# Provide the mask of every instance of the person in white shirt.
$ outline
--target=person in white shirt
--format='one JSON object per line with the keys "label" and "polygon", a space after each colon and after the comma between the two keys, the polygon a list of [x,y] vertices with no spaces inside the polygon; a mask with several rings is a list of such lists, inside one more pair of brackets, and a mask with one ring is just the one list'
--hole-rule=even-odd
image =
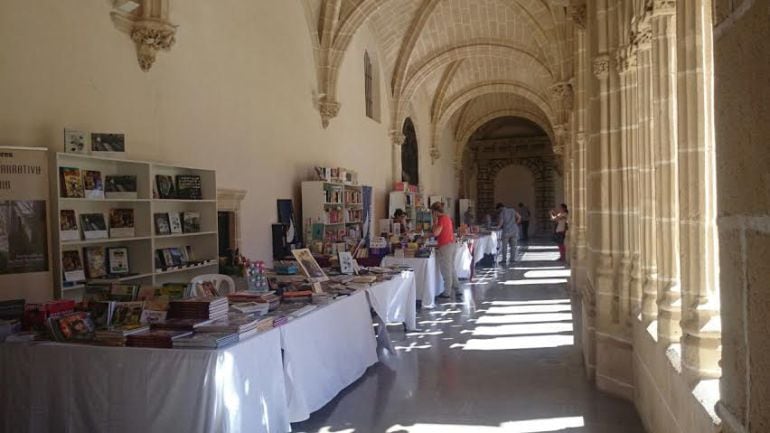
{"label": "person in white shirt", "polygon": [[551,218],[555,223],[555,240],[558,246],[560,255],[559,260],[562,261],[566,261],[566,252],[565,239],[568,228],[568,222],[569,212],[566,204],[562,203],[559,209],[560,210],[552,209],[550,213]]}

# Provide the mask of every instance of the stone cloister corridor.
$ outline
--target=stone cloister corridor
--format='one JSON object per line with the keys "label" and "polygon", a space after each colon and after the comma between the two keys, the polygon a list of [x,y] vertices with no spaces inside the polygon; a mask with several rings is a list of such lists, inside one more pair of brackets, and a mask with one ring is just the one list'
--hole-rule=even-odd
{"label": "stone cloister corridor", "polygon": [[381,363],[369,369],[366,375],[307,421],[293,426],[298,433],[538,433],[553,432],[576,433],[645,433],[632,404],[598,391],[585,380],[580,344],[580,304],[569,296],[569,269],[555,261],[558,256],[555,244],[535,243],[521,249],[518,262],[507,269],[501,267],[480,269],[475,282],[464,285],[464,300],[460,302],[440,302],[435,309],[423,309],[418,318],[419,332],[406,332],[392,327],[390,334],[396,354],[380,351]]}

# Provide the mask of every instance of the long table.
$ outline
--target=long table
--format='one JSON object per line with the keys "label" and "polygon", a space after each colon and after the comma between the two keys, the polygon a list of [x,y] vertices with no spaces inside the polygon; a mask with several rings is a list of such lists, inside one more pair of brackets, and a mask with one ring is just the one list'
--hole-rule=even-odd
{"label": "long table", "polygon": [[50,432],[105,432],[110,433],[163,432],[291,432],[290,423],[304,420],[365,373],[367,368],[377,362],[376,346],[369,305],[387,322],[405,322],[410,330],[415,328],[415,280],[412,272],[404,272],[399,275],[317,309],[284,325],[220,350],[107,347],[46,342],[0,344],[0,431],[25,433]]}
{"label": "long table", "polygon": [[430,257],[425,258],[385,256],[381,262],[384,267],[396,265],[408,266],[414,270],[416,285],[416,299],[421,301],[423,307],[432,309],[435,305],[435,297],[443,292],[443,284],[439,284],[440,280],[440,272],[438,268],[435,252],[433,252]]}

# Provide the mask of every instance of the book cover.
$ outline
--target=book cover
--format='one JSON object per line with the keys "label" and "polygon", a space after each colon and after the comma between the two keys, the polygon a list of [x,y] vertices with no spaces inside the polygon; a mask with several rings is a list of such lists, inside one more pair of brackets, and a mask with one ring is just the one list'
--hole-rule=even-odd
{"label": "book cover", "polygon": [[192,246],[188,245],[184,247],[185,254],[187,258],[188,263],[197,261],[193,253],[193,251]]}
{"label": "book cover", "polygon": [[54,330],[56,335],[61,337],[60,341],[83,340],[89,340],[93,339],[95,327],[89,313],[85,312],[75,312],[53,319],[59,328]]}
{"label": "book cover", "polygon": [[86,274],[89,279],[103,278],[107,276],[107,265],[106,261],[105,248],[101,246],[84,247],[84,253],[86,265]]}
{"label": "book cover", "polygon": [[116,275],[127,274],[129,273],[129,265],[128,248],[122,247],[107,248],[108,266],[108,273]]}
{"label": "book cover", "polygon": [[175,263],[173,253],[172,255],[171,248],[166,248],[162,250],[163,258],[164,263],[166,268],[171,268],[177,266],[177,263]]}
{"label": "book cover", "polygon": [[105,178],[105,197],[111,199],[135,199],[138,197],[137,192],[137,177],[130,175],[107,175]]}
{"label": "book cover", "polygon": [[76,241],[80,240],[80,236],[77,216],[75,210],[69,209],[62,209],[60,212],[60,239],[62,242],[71,241]]}
{"label": "book cover", "polygon": [[64,148],[66,153],[74,153],[83,154],[87,152],[86,141],[86,133],[82,131],[64,128]]}
{"label": "book cover", "polygon": [[170,248],[169,249],[170,253],[174,264],[174,266],[181,266],[187,264],[187,262],[184,258],[183,254],[181,252],[180,248],[174,247]]}
{"label": "book cover", "polygon": [[80,170],[78,168],[70,167],[60,167],[60,173],[61,189],[60,193],[62,198],[84,198],[85,196]]}
{"label": "book cover", "polygon": [[91,152],[125,152],[125,134],[107,133],[91,133]]}
{"label": "book cover", "polygon": [[102,180],[101,172],[92,170],[83,170],[83,181],[85,196],[85,198],[92,199],[104,199],[104,186]]}
{"label": "book cover", "polygon": [[79,282],[85,280],[85,276],[83,264],[80,251],[76,250],[62,251],[62,266],[64,277],[64,281],[69,282]]}
{"label": "book cover", "polygon": [[109,326],[115,303],[112,301],[97,301],[95,302],[88,302],[87,308],[90,313],[96,329],[105,329]]}
{"label": "book cover", "polygon": [[168,213],[155,213],[154,216],[156,235],[167,235],[171,234],[170,222]]}
{"label": "book cover", "polygon": [[85,240],[91,240],[104,239],[108,238],[108,234],[106,222],[103,213],[88,213],[86,214],[81,214],[80,216],[83,233]]}
{"label": "book cover", "polygon": [[128,325],[137,325],[141,324],[141,319],[144,302],[138,301],[136,302],[117,302],[115,305],[110,324],[111,327],[125,327]]}
{"label": "book cover", "polygon": [[109,284],[87,284],[84,290],[83,300],[88,302],[97,301],[110,301],[111,287]]}
{"label": "book cover", "polygon": [[159,199],[172,199],[176,198],[176,193],[174,183],[172,176],[164,175],[156,175],[156,187]]}
{"label": "book cover", "polygon": [[110,209],[109,218],[109,236],[112,238],[135,237],[134,209]]}
{"label": "book cover", "polygon": [[196,233],[200,232],[200,213],[196,212],[184,212],[182,217],[183,221],[182,224],[184,233]]}
{"label": "book cover", "polygon": [[179,212],[168,212],[169,225],[171,234],[183,234],[183,229],[182,224]]}
{"label": "book cover", "polygon": [[171,300],[177,300],[183,298],[188,288],[188,284],[184,283],[166,283],[161,287],[159,289],[161,296],[165,296]]}
{"label": "book cover", "polygon": [[167,311],[157,310],[143,309],[140,319],[140,322],[144,324],[151,324],[160,323],[165,321],[167,316]]}
{"label": "book cover", "polygon": [[202,199],[201,177],[197,175],[176,175],[176,192],[177,198],[183,199],[196,200]]}
{"label": "book cover", "polygon": [[112,284],[110,287],[110,292],[109,299],[122,302],[128,302],[136,300],[138,295],[139,287],[138,285],[126,284]]}

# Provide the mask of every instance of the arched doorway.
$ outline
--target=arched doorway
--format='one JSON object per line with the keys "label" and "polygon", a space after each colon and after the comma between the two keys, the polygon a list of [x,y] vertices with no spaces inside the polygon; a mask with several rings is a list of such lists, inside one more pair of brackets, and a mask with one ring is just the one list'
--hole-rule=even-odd
{"label": "arched doorway", "polygon": [[409,182],[410,184],[417,185],[419,184],[418,162],[418,147],[416,133],[413,122],[410,118],[406,118],[402,131],[405,137],[405,140],[402,146],[401,152],[402,174],[402,181]]}
{"label": "arched doorway", "polygon": [[[523,165],[513,164],[501,169],[497,174],[494,181],[494,203],[502,203],[510,207],[517,207],[520,202],[525,204],[534,213],[536,200],[535,191],[535,179],[531,170]],[[537,232],[537,222],[534,217],[530,224],[530,232]]]}

